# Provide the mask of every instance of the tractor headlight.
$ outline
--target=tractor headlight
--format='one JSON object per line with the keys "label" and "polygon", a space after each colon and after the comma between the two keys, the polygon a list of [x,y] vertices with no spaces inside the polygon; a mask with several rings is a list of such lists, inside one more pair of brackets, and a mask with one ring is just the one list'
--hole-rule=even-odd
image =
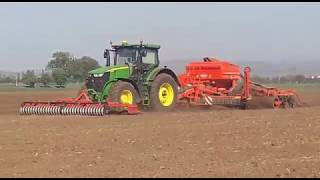
{"label": "tractor headlight", "polygon": [[103,72],[102,74],[93,74],[94,77],[102,77],[103,76]]}

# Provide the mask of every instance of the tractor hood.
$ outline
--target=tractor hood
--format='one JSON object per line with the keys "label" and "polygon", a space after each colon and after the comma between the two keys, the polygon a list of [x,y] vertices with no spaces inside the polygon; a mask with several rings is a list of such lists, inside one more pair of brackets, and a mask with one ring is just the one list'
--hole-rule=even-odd
{"label": "tractor hood", "polygon": [[125,65],[117,65],[119,66],[114,66],[102,67],[92,70],[87,73],[92,74],[104,74],[106,72],[115,71],[123,69],[128,69],[129,67]]}

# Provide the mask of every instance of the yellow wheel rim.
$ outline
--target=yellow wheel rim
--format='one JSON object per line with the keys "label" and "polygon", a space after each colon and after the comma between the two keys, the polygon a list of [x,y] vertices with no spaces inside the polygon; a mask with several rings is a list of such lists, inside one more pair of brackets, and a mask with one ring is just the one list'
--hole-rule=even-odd
{"label": "yellow wheel rim", "polygon": [[133,96],[130,90],[126,90],[122,91],[120,98],[120,102],[123,104],[133,104]]}
{"label": "yellow wheel rim", "polygon": [[159,92],[159,97],[160,103],[164,106],[169,106],[173,103],[174,97],[174,91],[171,85],[167,83],[163,83],[160,87]]}

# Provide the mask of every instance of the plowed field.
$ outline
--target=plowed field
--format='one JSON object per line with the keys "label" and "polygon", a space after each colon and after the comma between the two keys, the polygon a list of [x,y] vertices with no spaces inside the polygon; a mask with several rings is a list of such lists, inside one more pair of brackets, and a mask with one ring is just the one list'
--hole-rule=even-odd
{"label": "plowed field", "polygon": [[224,108],[201,111],[197,110],[181,110],[169,113],[151,112],[131,116],[121,115],[113,115],[101,117],[63,116],[19,116],[18,111],[21,101],[33,99],[49,100],[64,97],[74,97],[77,92],[70,90],[46,91],[29,91],[0,92],[0,177],[7,177],[320,177],[320,100],[319,91],[300,92],[301,97],[310,106],[293,109],[278,109],[241,110]]}

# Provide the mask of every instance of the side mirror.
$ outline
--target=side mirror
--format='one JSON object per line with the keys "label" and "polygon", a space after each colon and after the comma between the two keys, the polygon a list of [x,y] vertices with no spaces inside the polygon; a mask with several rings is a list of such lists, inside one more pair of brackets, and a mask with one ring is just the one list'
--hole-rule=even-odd
{"label": "side mirror", "polygon": [[108,50],[106,49],[104,52],[104,58],[106,58],[106,66],[110,66],[110,54]]}

